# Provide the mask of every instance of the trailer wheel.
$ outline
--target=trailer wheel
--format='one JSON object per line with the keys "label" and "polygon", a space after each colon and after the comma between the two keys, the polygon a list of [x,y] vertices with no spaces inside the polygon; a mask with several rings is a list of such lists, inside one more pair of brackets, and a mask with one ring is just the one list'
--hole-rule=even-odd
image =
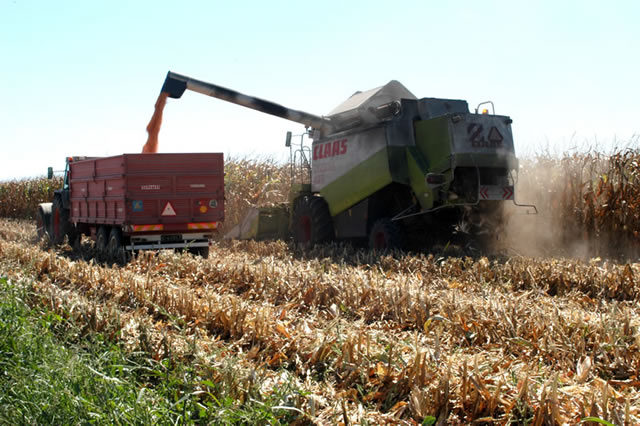
{"label": "trailer wheel", "polygon": [[369,237],[369,249],[381,251],[397,249],[401,249],[404,247],[405,237],[403,230],[399,224],[390,220],[389,218],[382,218],[375,222],[371,230]]}
{"label": "trailer wheel", "polygon": [[316,244],[331,241],[334,237],[334,230],[331,216],[327,204],[323,198],[315,196],[304,196],[297,199],[294,206],[293,219],[293,236],[296,243],[306,247],[311,247]]}
{"label": "trailer wheel", "polygon": [[188,249],[189,253],[193,254],[194,255],[199,256],[205,259],[209,258],[209,248],[208,246],[206,247],[193,247]]}
{"label": "trailer wheel", "polygon": [[102,260],[107,257],[106,249],[109,239],[109,232],[107,227],[103,225],[99,226],[97,231],[96,236],[95,246],[96,254],[99,260]]}
{"label": "trailer wheel", "polygon": [[55,197],[51,209],[51,220],[49,234],[51,242],[55,245],[61,244],[64,240],[65,235],[69,237],[69,243],[72,244],[75,237],[75,230],[69,220],[69,211],[63,207],[61,197]]}
{"label": "trailer wheel", "polygon": [[50,238],[49,229],[49,224],[51,217],[51,203],[44,203],[39,206],[38,211],[36,218],[37,236],[39,240],[45,239],[49,243],[51,242]]}
{"label": "trailer wheel", "polygon": [[109,260],[117,263],[122,264],[126,263],[126,254],[123,242],[122,234],[120,228],[116,227],[112,227],[108,238],[108,242],[106,248],[106,253]]}

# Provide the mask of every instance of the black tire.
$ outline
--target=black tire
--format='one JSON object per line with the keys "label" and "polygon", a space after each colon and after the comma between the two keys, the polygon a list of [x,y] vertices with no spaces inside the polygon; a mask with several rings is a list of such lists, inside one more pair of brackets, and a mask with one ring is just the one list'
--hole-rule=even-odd
{"label": "black tire", "polygon": [[96,257],[100,260],[106,259],[107,255],[106,249],[109,241],[109,230],[105,225],[100,225],[96,233],[96,239],[95,243]]}
{"label": "black tire", "polygon": [[49,231],[51,217],[51,213],[52,203],[44,203],[39,206],[37,215],[36,216],[36,228],[38,240],[42,240],[44,239],[47,243],[51,243]]}
{"label": "black tire", "polygon": [[65,236],[69,236],[69,242],[72,243],[75,238],[74,228],[69,219],[69,211],[63,207],[62,201],[60,197],[55,197],[51,209],[51,216],[49,230],[50,241],[55,245],[58,245],[63,243]]}
{"label": "black tire", "polygon": [[385,251],[397,249],[403,249],[405,244],[405,237],[403,229],[398,222],[391,221],[389,218],[382,218],[375,222],[369,234],[369,245],[370,249],[380,251]]}
{"label": "black tire", "polygon": [[207,259],[209,255],[210,249],[207,245],[206,247],[193,247],[188,249],[189,253],[193,254],[194,255],[199,256],[205,259]]}
{"label": "black tire", "polygon": [[305,247],[311,247],[319,243],[331,242],[334,238],[334,230],[332,220],[327,203],[323,198],[316,196],[304,196],[297,199],[294,205],[293,220],[292,227],[294,242]]}
{"label": "black tire", "polygon": [[107,244],[105,249],[108,260],[120,264],[126,263],[126,252],[123,243],[123,239],[121,230],[117,227],[112,227],[109,235]]}

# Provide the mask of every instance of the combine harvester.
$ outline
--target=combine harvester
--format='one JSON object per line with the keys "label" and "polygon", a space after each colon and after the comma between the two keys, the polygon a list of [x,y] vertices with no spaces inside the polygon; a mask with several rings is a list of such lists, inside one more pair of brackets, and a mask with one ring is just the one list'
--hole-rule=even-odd
{"label": "combine harvester", "polygon": [[[423,245],[450,238],[454,229],[473,235],[488,231],[495,232],[501,217],[502,204],[506,201],[516,204],[514,186],[518,168],[511,130],[512,118],[488,113],[488,109],[470,114],[467,102],[462,100],[427,98],[418,99],[398,81],[392,81],[384,86],[364,92],[357,92],[324,117],[287,108],[278,104],[185,76],[168,72],[161,95],[179,99],[187,89],[302,124],[307,128],[294,149],[291,132],[287,133],[286,146],[290,148],[292,173],[295,178],[287,206],[254,209],[241,224],[229,233],[230,237],[245,239],[286,238],[291,235],[296,243],[307,246],[334,240],[367,240],[371,249],[404,248],[409,243]],[[313,139],[311,146],[305,145],[304,135]]]}

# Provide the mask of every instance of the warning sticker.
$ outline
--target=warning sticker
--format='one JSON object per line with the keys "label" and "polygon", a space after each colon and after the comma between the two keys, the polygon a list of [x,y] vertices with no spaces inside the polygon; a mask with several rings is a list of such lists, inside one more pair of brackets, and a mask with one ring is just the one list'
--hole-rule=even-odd
{"label": "warning sticker", "polygon": [[176,216],[176,213],[173,207],[170,202],[167,202],[161,214],[163,216]]}
{"label": "warning sticker", "polygon": [[495,126],[490,129],[488,136],[489,141],[494,143],[498,143],[502,142],[504,138],[503,137],[502,135]]}
{"label": "warning sticker", "polygon": [[489,199],[489,188],[487,187],[480,187],[479,192],[479,194],[480,198],[485,200]]}
{"label": "warning sticker", "polygon": [[479,188],[478,195],[481,200],[514,200],[514,187],[512,186],[488,185],[486,186],[480,186]]}
{"label": "warning sticker", "polygon": [[505,200],[509,200],[513,199],[514,190],[512,186],[506,186],[505,188],[504,186],[502,198]]}

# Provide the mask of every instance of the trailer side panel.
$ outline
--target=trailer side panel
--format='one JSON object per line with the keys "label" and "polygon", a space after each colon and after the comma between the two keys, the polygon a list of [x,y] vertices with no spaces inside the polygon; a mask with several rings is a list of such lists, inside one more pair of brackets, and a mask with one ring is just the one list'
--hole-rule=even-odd
{"label": "trailer side panel", "polygon": [[147,225],[162,225],[162,231],[192,231],[202,224],[224,221],[224,182],[223,155],[219,153],[199,153],[195,154],[125,154],[117,156],[92,159],[70,163],[71,222],[93,225],[120,225],[126,234]]}

